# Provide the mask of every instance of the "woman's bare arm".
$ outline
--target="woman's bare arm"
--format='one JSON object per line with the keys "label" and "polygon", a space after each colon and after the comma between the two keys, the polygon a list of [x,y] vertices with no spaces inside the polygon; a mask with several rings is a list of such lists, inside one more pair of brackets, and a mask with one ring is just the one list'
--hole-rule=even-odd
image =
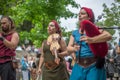
{"label": "woman's bare arm", "polygon": [[42,48],[41,55],[39,61],[39,67],[37,68],[41,68],[43,64],[44,60],[44,59],[43,55],[44,57],[43,49],[44,43],[42,43]]}
{"label": "woman's bare arm", "polygon": [[74,43],[74,38],[71,34],[70,38],[67,49],[68,53],[71,54],[80,49],[80,46],[75,44]]}
{"label": "woman's bare arm", "polygon": [[87,43],[97,43],[109,41],[112,37],[110,33],[106,31],[101,31],[103,32],[99,35],[93,37],[83,36],[82,36],[80,40],[83,41],[85,41]]}
{"label": "woman's bare arm", "polygon": [[67,52],[67,46],[65,40],[61,38],[60,43],[61,49],[61,53],[59,53],[59,56],[63,57],[68,55]]}

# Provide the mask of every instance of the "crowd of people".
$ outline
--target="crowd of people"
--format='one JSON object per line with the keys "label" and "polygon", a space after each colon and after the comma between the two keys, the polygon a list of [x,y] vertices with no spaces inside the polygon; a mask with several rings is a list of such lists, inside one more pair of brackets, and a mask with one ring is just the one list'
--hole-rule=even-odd
{"label": "crowd of people", "polygon": [[[18,80],[22,80],[20,79],[25,80],[32,80],[30,79],[35,80],[37,80],[37,77],[38,79],[40,75],[37,73],[38,66],[37,68],[38,64],[38,60],[40,56],[41,55],[35,55],[37,56],[34,55],[24,54],[24,56],[20,59],[19,64],[19,66],[16,70],[17,73],[16,78]],[[39,80],[40,80],[41,79],[39,79]]]}
{"label": "crowd of people", "polygon": [[[1,80],[32,80],[83,80],[106,80],[108,76],[111,80],[114,76],[118,80],[120,75],[114,74],[115,73],[120,73],[120,58],[118,57],[120,54],[120,40],[119,43],[115,48],[109,48],[111,47],[107,42],[112,38],[110,33],[105,30],[100,29],[96,26],[94,22],[95,22],[94,14],[92,10],[92,9],[86,7],[82,7],[79,12],[79,28],[73,31],[72,32],[69,41],[68,46],[63,38],[62,33],[60,26],[57,21],[53,20],[49,22],[47,29],[47,31],[49,35],[47,39],[42,42],[42,46],[41,51],[39,57],[38,55],[32,56],[34,55],[28,54],[24,54],[22,58],[18,61],[15,60],[15,50],[18,45],[19,41],[19,36],[17,32],[15,31],[15,27],[13,22],[11,18],[6,16],[3,16],[0,21],[1,23],[2,32],[0,34],[0,76]],[[66,56],[70,56],[72,57],[66,60],[65,59]],[[28,49],[27,49],[29,54],[29,48]],[[111,70],[112,65],[113,69]]]}
{"label": "crowd of people", "polygon": [[114,45],[113,47],[111,43],[107,43],[109,44],[109,48],[108,53],[105,58],[106,60],[106,65],[105,63],[107,77],[111,80],[115,80],[113,79],[116,78],[116,80],[119,80],[120,74],[120,52],[119,48],[120,48],[117,43],[116,45],[115,43],[115,47]]}

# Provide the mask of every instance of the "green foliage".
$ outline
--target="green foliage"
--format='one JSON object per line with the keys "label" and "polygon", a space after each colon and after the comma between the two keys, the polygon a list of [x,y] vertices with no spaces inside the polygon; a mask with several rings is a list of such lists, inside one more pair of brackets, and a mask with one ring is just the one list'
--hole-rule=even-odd
{"label": "green foliage", "polygon": [[120,6],[116,5],[118,4],[112,3],[112,7],[110,9],[108,8],[107,7],[104,3],[103,7],[104,5],[104,11],[106,15],[104,17],[106,18],[105,23],[106,26],[112,26],[117,25],[115,26],[120,26],[120,17],[119,19],[120,15]]}
{"label": "green foliage", "polygon": [[16,5],[16,2],[20,0],[15,1],[17,0],[0,0],[0,15],[8,15],[12,14],[11,9],[12,6]]}
{"label": "green foliage", "polygon": [[[107,7],[107,6],[104,2],[103,7],[104,8],[103,11],[102,15],[103,13],[102,17],[105,18],[101,21],[95,23],[100,27],[102,27],[107,28],[116,26],[120,27],[120,17],[119,19],[120,15],[119,16],[120,12],[120,5],[119,7],[120,1],[119,0],[115,0],[115,2],[111,4],[111,7]],[[115,32],[115,30],[113,29],[108,29],[106,30],[112,34],[116,33]],[[118,1],[118,2],[117,3],[117,1]]]}
{"label": "green foliage", "polygon": [[[116,26],[120,27],[120,0],[114,0],[115,2],[111,4],[111,6],[109,9],[106,4],[103,4],[104,10],[103,9],[104,15],[103,17],[106,19],[102,22],[105,27],[111,27]],[[114,34],[115,31],[114,30],[110,30],[108,31],[112,34]]]}
{"label": "green foliage", "polygon": [[[62,18],[62,17],[66,19],[70,17],[76,17],[76,14],[72,13],[68,8],[67,10],[67,6],[71,5],[72,7],[77,8],[80,6],[81,5],[79,5],[73,0],[20,0],[18,1],[16,6],[12,7],[12,16],[14,19],[16,23],[19,28],[18,28],[20,32],[21,38],[22,36],[21,41],[24,41],[25,38],[28,37],[27,39],[31,41],[37,46],[41,46],[42,41],[47,38],[47,26],[49,21],[55,19],[53,20],[57,20],[60,24],[60,18]],[[28,25],[28,22],[33,26]],[[63,33],[64,34],[66,34],[65,30]],[[27,25],[25,25],[26,23]]]}
{"label": "green foliage", "polygon": [[[112,3],[110,7],[109,7],[105,4],[103,4],[103,9],[104,7],[103,12],[104,15],[103,16],[104,19],[101,21],[97,22],[97,26],[98,25],[101,27],[109,28],[110,27],[116,27],[116,26],[120,28],[120,0],[114,0],[114,2]],[[115,30],[113,29],[106,29],[107,31],[111,33],[112,36],[115,32]],[[115,42],[113,41],[117,38],[112,38],[111,42]]]}

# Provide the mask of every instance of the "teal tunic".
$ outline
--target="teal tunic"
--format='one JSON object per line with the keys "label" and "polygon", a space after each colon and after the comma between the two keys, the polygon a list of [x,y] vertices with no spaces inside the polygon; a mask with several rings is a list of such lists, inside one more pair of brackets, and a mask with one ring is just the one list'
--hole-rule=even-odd
{"label": "teal tunic", "polygon": [[[95,63],[94,63],[91,65],[85,68],[76,63],[75,64],[72,70],[72,72],[70,78],[70,80],[106,80],[106,73],[105,68],[100,69],[96,68]],[[94,57],[94,55],[90,49],[88,45],[88,44],[83,41],[82,44],[81,50],[80,53],[80,57]],[[72,32],[72,34],[76,43],[80,45],[80,39],[81,35],[78,30],[76,30]],[[76,52],[76,57],[78,58],[79,51]]]}

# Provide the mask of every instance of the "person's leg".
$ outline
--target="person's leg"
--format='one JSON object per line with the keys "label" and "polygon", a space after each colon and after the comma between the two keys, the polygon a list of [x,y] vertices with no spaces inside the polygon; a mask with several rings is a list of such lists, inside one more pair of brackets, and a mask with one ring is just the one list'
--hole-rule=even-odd
{"label": "person's leg", "polygon": [[110,80],[113,80],[112,76],[111,78],[110,76]]}
{"label": "person's leg", "polygon": [[22,80],[25,80],[26,79],[26,75],[25,71],[22,71]]}
{"label": "person's leg", "polygon": [[100,69],[97,69],[96,66],[92,66],[94,67],[91,67],[87,74],[86,80],[106,80],[106,73],[104,68]]}
{"label": "person's leg", "polygon": [[70,76],[70,80],[84,80],[84,76],[85,76],[83,72],[83,68],[80,66],[78,65],[80,64],[75,63],[74,68],[73,66],[72,72]]}
{"label": "person's leg", "polygon": [[1,79],[4,80],[16,80],[16,72],[13,68],[11,62],[7,62],[7,63],[2,64],[2,70]]}
{"label": "person's leg", "polygon": [[23,80],[29,80],[29,75],[28,70],[24,70],[26,71],[22,71]]}
{"label": "person's leg", "polygon": [[31,79],[31,74],[29,70],[28,71],[28,76],[29,80]]}
{"label": "person's leg", "polygon": [[110,77],[109,75],[110,79],[111,80],[113,80],[114,74],[115,73],[110,73]]}
{"label": "person's leg", "polygon": [[119,80],[119,77],[116,77],[116,80]]}

